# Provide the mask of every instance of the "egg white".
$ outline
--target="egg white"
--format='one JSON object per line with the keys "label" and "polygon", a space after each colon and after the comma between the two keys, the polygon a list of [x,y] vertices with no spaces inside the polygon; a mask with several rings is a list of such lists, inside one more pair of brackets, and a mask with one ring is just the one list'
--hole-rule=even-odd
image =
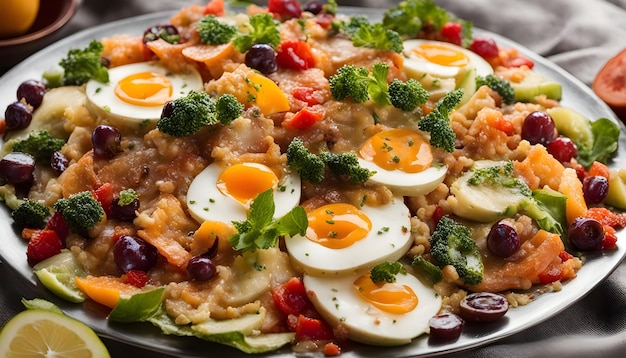
{"label": "egg white", "polygon": [[[462,87],[465,95],[461,103],[466,102],[476,90],[475,80],[476,76],[486,76],[494,73],[492,66],[479,55],[469,50],[451,43],[429,40],[414,39],[404,41],[404,52],[405,56],[403,66],[403,70],[407,76],[420,82],[424,88],[428,90],[431,94],[431,98],[436,100],[448,92]],[[434,63],[413,54],[413,48],[423,44],[435,44],[447,47],[464,54],[469,58],[469,62],[465,67],[451,66],[447,66]]]}
{"label": "egg white", "polygon": [[358,157],[360,166],[367,169],[376,172],[370,177],[369,181],[387,186],[394,194],[405,196],[415,196],[428,194],[435,189],[438,185],[442,183],[446,176],[448,168],[444,165],[438,165],[432,166],[420,172],[414,173],[408,173],[401,170],[388,170],[380,167],[373,162]]}
{"label": "egg white", "polygon": [[414,338],[427,331],[429,327],[429,319],[438,313],[442,304],[442,298],[431,288],[409,273],[396,275],[396,283],[400,285],[406,285],[412,288],[418,298],[418,305],[413,311],[403,314],[395,314],[383,311],[360,298],[353,288],[353,282],[367,270],[362,270],[353,274],[335,277],[329,276],[315,276],[304,274],[303,282],[309,298],[317,310],[331,326],[342,325],[346,327],[349,339],[366,344],[386,346],[408,344]]}
{"label": "egg white", "polygon": [[135,122],[142,122],[146,120],[155,121],[160,118],[163,106],[144,106],[136,105],[123,101],[116,96],[115,89],[116,85],[122,80],[127,77],[134,74],[144,72],[153,72],[165,75],[172,85],[172,95],[170,100],[185,96],[192,90],[203,90],[203,82],[199,73],[195,69],[190,69],[185,73],[173,73],[155,61],[150,61],[119,66],[109,69],[109,83],[104,83],[94,80],[88,81],[86,85],[86,92],[89,108],[96,111],[100,115],[106,118],[110,118]]}
{"label": "egg white", "polygon": [[[201,223],[205,221],[217,221],[230,224],[233,221],[243,221],[247,219],[248,209],[243,204],[229,196],[224,194],[217,188],[216,183],[219,176],[226,167],[223,163],[214,162],[208,166],[199,174],[195,177],[190,186],[187,193],[187,203],[190,213],[194,219]],[[286,172],[279,182],[273,193],[274,196],[275,208],[274,218],[279,218],[283,216],[300,203],[301,189],[301,179],[297,174],[290,172]]]}
{"label": "egg white", "polygon": [[402,197],[395,197],[391,202],[380,206],[364,206],[359,209],[372,221],[372,229],[366,237],[345,248],[339,249],[329,248],[310,240],[304,236],[296,235],[285,240],[287,250],[294,264],[300,267],[305,272],[312,275],[331,276],[354,272],[364,267],[372,266],[384,261],[395,261],[402,257],[412,244],[412,239],[410,233],[410,215],[409,210],[403,201]]}

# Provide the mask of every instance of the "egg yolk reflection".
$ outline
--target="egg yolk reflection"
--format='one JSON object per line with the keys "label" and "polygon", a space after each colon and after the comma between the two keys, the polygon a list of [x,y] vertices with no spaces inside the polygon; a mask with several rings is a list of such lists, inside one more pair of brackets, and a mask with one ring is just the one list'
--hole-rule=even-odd
{"label": "egg yolk reflection", "polygon": [[337,203],[322,206],[311,212],[308,216],[308,226],[306,236],[308,239],[321,245],[333,249],[340,249],[345,248],[366,237],[370,231],[372,226],[371,220],[361,211],[353,205],[344,203]]}
{"label": "egg yolk reflection", "polygon": [[421,44],[412,50],[413,54],[417,56],[425,59],[429,62],[445,66],[450,66],[463,67],[469,65],[470,59],[465,54],[461,52],[441,44]]}
{"label": "egg yolk reflection", "polygon": [[126,77],[119,81],[115,89],[116,96],[121,100],[127,103],[142,106],[163,106],[171,97],[173,92],[173,88],[172,84],[165,75],[153,72],[141,72]]}
{"label": "egg yolk reflection", "polygon": [[422,136],[418,133],[414,131],[405,129],[394,129],[381,132],[368,139],[361,148],[359,153],[362,158],[372,162],[384,169],[389,170],[400,170],[409,173],[415,173],[423,171],[431,166],[433,159],[430,145],[424,141]]}
{"label": "egg yolk reflection", "polygon": [[249,205],[251,201],[255,199],[259,194],[269,189],[276,187],[279,181],[277,175],[269,168],[263,164],[253,163],[243,163],[230,166],[221,173],[216,182],[217,187],[221,193],[231,197],[245,205]]}
{"label": "egg yolk reflection", "polygon": [[376,307],[386,312],[394,314],[404,314],[409,312],[416,308],[418,304],[418,298],[414,291],[409,286],[386,282],[378,283],[373,282],[368,272],[357,279],[353,284],[353,288],[359,297],[372,304]]}

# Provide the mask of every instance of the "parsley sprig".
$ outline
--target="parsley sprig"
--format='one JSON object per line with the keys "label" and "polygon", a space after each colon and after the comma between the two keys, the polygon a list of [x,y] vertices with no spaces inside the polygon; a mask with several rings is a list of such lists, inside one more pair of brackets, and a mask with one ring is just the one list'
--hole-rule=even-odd
{"label": "parsley sprig", "polygon": [[247,220],[243,221],[233,221],[237,233],[230,237],[228,241],[235,250],[252,251],[259,249],[266,249],[277,246],[279,236],[305,235],[308,224],[308,220],[304,209],[300,206],[295,207],[282,217],[274,220],[275,206],[272,189],[268,190],[258,195],[256,199],[251,204]]}

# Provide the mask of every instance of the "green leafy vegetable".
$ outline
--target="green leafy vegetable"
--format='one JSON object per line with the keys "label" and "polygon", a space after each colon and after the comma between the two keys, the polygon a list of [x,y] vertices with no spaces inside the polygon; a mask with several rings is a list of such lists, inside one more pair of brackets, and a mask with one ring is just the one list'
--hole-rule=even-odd
{"label": "green leafy vegetable", "polygon": [[279,237],[282,236],[304,235],[308,226],[308,220],[303,207],[297,206],[282,217],[276,220],[273,217],[275,210],[275,205],[273,197],[273,191],[270,189],[258,195],[252,203],[249,211],[247,220],[233,222],[233,223],[238,232],[228,240],[235,250],[244,250],[267,249],[276,246]]}
{"label": "green leafy vegetable", "polygon": [[259,43],[267,44],[275,48],[280,42],[280,31],[278,27],[279,22],[274,19],[270,13],[263,13],[250,16],[249,20],[248,33],[240,33],[233,39],[233,44],[238,51],[242,53],[246,52],[252,45]]}
{"label": "green leafy vegetable", "polygon": [[330,171],[337,175],[346,175],[351,183],[364,183],[375,173],[368,169],[361,167],[358,161],[357,155],[351,152],[336,153],[324,152],[319,155]]}
{"label": "green leafy vegetable", "polygon": [[595,160],[603,163],[607,163],[609,159],[617,149],[620,130],[617,125],[607,118],[602,118],[591,122],[591,128],[593,135],[593,144],[591,148],[579,146],[577,159],[580,164],[588,169]]}
{"label": "green leafy vegetable", "polygon": [[382,23],[385,28],[393,30],[397,32],[401,35],[410,38],[415,38],[423,28],[431,27],[437,31],[441,29],[445,23],[449,21],[451,17],[448,12],[430,0],[408,0],[400,2],[397,6],[385,11]]}
{"label": "green leafy vegetable", "polygon": [[164,287],[160,287],[149,291],[137,293],[127,298],[121,296],[117,304],[110,313],[108,317],[111,321],[126,323],[133,322],[140,322],[149,320],[160,308],[163,299]]}

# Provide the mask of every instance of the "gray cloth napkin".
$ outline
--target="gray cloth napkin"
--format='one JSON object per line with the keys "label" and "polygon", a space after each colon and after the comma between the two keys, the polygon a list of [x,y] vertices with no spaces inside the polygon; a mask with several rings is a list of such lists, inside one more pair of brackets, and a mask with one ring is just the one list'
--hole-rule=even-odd
{"label": "gray cloth napkin", "polygon": [[[588,85],[605,62],[626,46],[626,0],[434,0],[439,4],[462,18],[472,21],[475,26],[508,37],[556,63]],[[550,319],[531,328],[483,347],[447,355],[447,357],[550,357],[554,358],[601,357],[626,357],[626,267],[623,263],[608,279],[601,283],[583,299]],[[177,9],[194,3],[203,4],[207,1],[173,0],[133,1],[129,0],[84,0],[79,12],[58,35],[63,36],[92,26],[127,17],[156,11]],[[3,324],[13,315],[22,309],[18,299],[29,293],[28,287],[11,273],[4,265],[0,265],[0,276],[3,280],[0,296],[0,319]],[[103,338],[113,357],[166,357],[168,356]],[[387,8],[399,2],[380,0],[338,0],[339,5]]]}

